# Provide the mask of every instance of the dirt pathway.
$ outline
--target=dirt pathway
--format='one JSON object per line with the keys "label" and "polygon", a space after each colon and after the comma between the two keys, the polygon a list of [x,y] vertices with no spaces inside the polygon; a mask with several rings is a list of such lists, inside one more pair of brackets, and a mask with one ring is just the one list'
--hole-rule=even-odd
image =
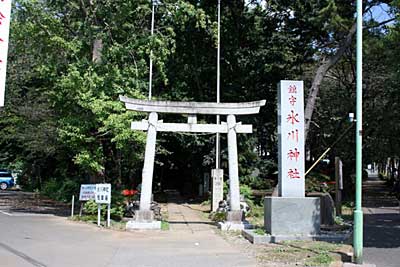
{"label": "dirt pathway", "polygon": [[190,205],[183,200],[177,191],[168,192],[168,202],[167,206],[168,216],[168,220],[170,227],[171,231],[182,231],[194,233],[204,231],[213,231],[217,228],[215,224],[204,216],[202,216],[202,211],[199,205]]}

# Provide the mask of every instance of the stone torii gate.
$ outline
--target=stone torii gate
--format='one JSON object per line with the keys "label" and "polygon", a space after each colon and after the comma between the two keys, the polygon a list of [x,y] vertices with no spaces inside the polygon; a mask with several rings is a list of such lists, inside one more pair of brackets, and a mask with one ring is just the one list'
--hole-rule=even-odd
{"label": "stone torii gate", "polygon": [[[234,103],[190,102],[155,101],[134,99],[122,96],[120,96],[120,100],[125,103],[126,108],[130,110],[149,113],[149,119],[131,123],[131,130],[138,130],[147,131],[147,135],[144,165],[142,173],[142,182],[140,202],[140,209],[136,214],[135,220],[128,223],[127,228],[135,229],[154,228],[159,228],[159,224],[153,220],[153,214],[150,208],[151,204],[152,187],[154,164],[156,140],[157,132],[180,132],[203,133],[228,133],[228,144],[230,203],[230,211],[228,214],[228,221],[240,223],[241,221],[239,179],[237,147],[237,133],[252,133],[252,125],[245,125],[236,121],[236,115],[246,115],[259,113],[260,107],[265,105],[265,100],[252,102]],[[158,120],[158,113],[165,113],[188,114],[188,123],[166,123]],[[210,115],[227,115],[227,121],[220,124],[201,124],[197,123],[197,114]]]}

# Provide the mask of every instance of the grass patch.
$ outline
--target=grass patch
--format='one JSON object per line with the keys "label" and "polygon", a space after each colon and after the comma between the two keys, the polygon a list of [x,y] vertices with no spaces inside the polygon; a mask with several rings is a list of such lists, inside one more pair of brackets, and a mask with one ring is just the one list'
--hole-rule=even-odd
{"label": "grass patch", "polygon": [[204,201],[199,205],[204,206],[211,205],[211,200],[206,200]]}
{"label": "grass patch", "polygon": [[73,221],[80,221],[93,223],[97,223],[97,216],[95,215],[82,215],[84,216],[80,216],[68,217]]}
{"label": "grass patch", "polygon": [[251,209],[249,213],[246,217],[247,220],[253,225],[257,227],[263,227],[264,225],[264,207],[261,205],[251,205]]}
{"label": "grass patch", "polygon": [[258,235],[265,235],[266,233],[265,229],[261,228],[258,228],[254,230],[254,233]]}
{"label": "grass patch", "polygon": [[[93,215],[85,215],[81,216],[77,216],[71,217],[68,218],[72,221],[80,222],[84,222],[90,224],[96,224],[97,226],[97,216]],[[126,226],[126,222],[120,221],[116,221],[111,219],[110,222],[110,229],[117,230],[125,230]],[[101,226],[106,227],[107,222],[103,219],[101,221]]]}
{"label": "grass patch", "polygon": [[257,257],[262,264],[262,266],[267,266],[281,264],[285,266],[288,264],[291,266],[322,267],[328,266],[334,261],[340,261],[342,258],[342,252],[347,245],[335,244],[326,242],[312,241],[286,241],[281,243],[265,245],[260,252]]}
{"label": "grass patch", "polygon": [[161,223],[161,230],[166,231],[168,231],[170,228],[169,222],[167,221],[162,220]]}
{"label": "grass patch", "polygon": [[310,267],[316,267],[329,266],[330,264],[333,260],[332,256],[327,252],[322,252],[306,260],[305,265],[305,266]]}

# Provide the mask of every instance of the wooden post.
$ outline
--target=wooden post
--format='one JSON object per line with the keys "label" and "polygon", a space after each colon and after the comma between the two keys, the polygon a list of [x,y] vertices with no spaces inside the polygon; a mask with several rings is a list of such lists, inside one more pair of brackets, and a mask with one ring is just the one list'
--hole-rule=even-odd
{"label": "wooden post", "polygon": [[336,179],[335,188],[335,198],[336,210],[336,214],[337,216],[341,216],[342,214],[342,210],[341,205],[342,199],[343,181],[342,162],[339,157],[335,157],[335,181]]}
{"label": "wooden post", "polygon": [[80,208],[79,215],[81,218],[83,209],[84,202],[82,202],[80,204]]}

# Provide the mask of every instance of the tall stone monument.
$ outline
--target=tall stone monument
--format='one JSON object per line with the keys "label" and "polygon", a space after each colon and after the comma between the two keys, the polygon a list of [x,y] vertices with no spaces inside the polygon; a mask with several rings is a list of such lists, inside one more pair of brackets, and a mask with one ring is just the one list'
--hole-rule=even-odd
{"label": "tall stone monument", "polygon": [[302,81],[281,81],[278,87],[278,156],[279,175],[278,178],[279,197],[266,197],[264,201],[265,214],[264,221],[266,231],[273,236],[310,236],[319,234],[320,230],[320,202],[319,198],[305,198],[305,170],[304,127],[304,89]]}

